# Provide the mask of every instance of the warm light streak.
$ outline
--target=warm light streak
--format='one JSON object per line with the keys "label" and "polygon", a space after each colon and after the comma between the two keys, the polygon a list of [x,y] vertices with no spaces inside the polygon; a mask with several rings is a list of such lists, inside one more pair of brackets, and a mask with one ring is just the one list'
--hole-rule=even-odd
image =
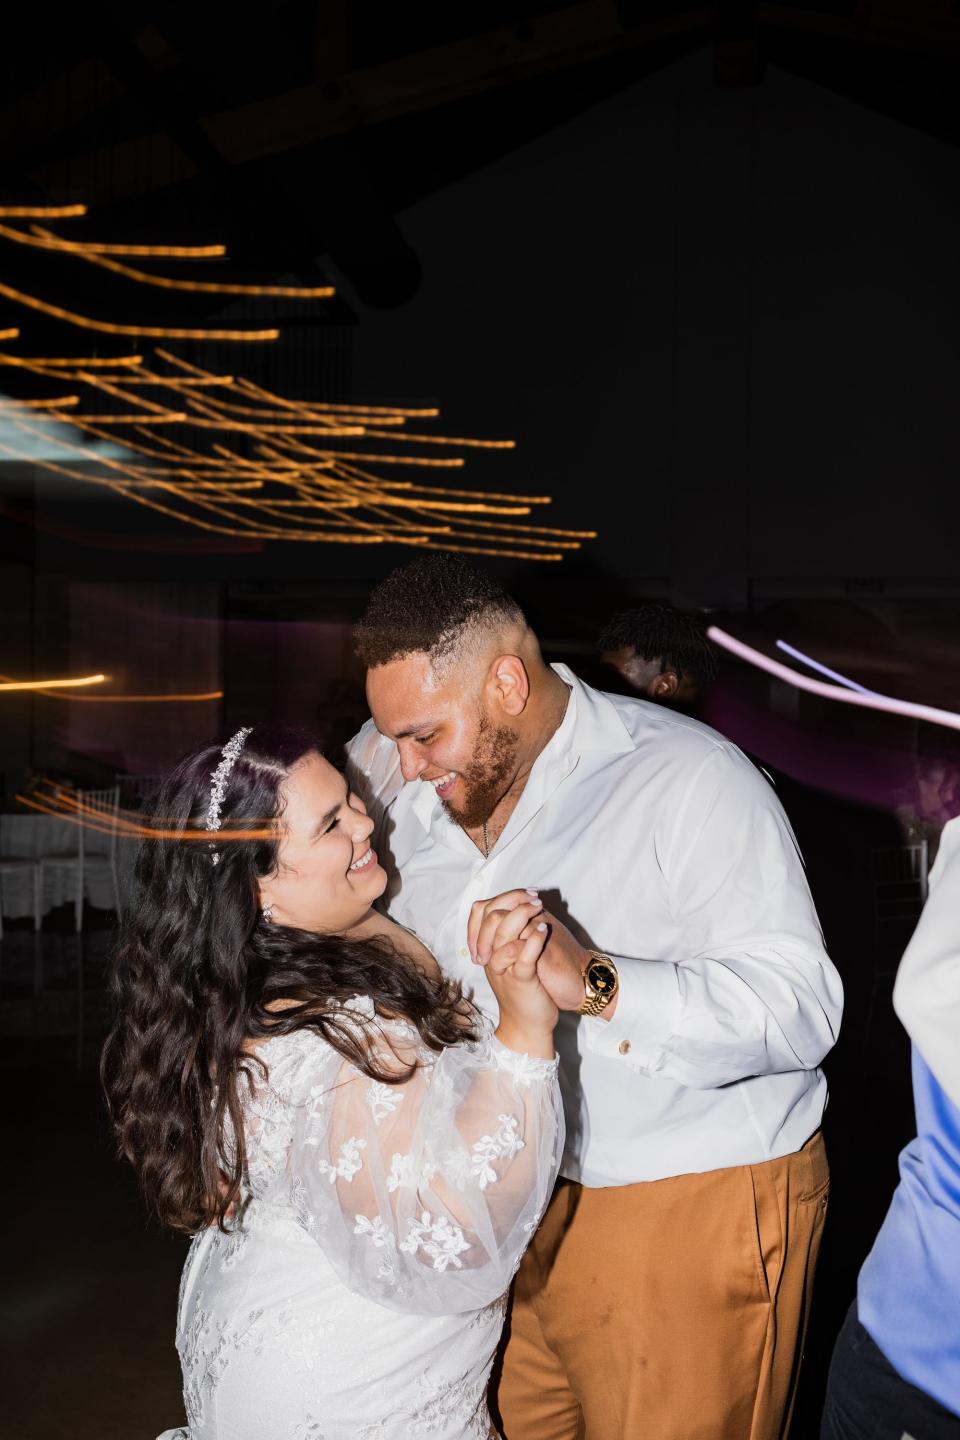
{"label": "warm light streak", "polygon": [[[245,377],[237,377],[237,387],[270,403],[305,412],[310,410],[341,412],[345,410],[354,413],[373,416],[390,415],[408,418],[436,418],[440,411],[434,407],[427,408],[409,409],[391,406],[367,406],[346,402],[339,404],[334,402],[294,401],[276,394],[257,385]],[[158,347],[156,354],[160,358],[195,375],[214,380],[219,378],[215,374]]]}
{"label": "warm light streak", "polygon": [[122,809],[106,810],[82,800],[78,794],[50,781],[43,781],[32,795],[15,794],[16,801],[27,808],[100,833],[114,834],[131,839],[156,839],[199,843],[218,848],[230,841],[262,840],[276,834],[276,819],[269,818],[253,824],[253,828],[233,829],[226,825],[215,834],[200,826],[184,828],[146,822],[136,818],[136,812]]}
{"label": "warm light streak", "polygon": [[138,415],[122,414],[79,414],[69,417],[70,422],[82,426],[97,424],[130,425],[134,423],[138,426],[146,425],[186,423],[189,419],[185,412],[170,412],[165,414]]}
{"label": "warm light streak", "polygon": [[0,330],[0,340],[4,341],[17,339],[20,335],[20,329],[15,327]]}
{"label": "warm light streak", "polygon": [[[99,409],[80,396],[0,404],[5,423],[61,449],[69,465],[31,458],[39,470],[103,488],[156,514],[206,532],[248,540],[354,544],[392,544],[555,563],[597,532],[538,526],[529,519],[532,505],[550,503],[550,498],[436,486],[383,476],[397,465],[425,470],[464,468],[464,455],[422,453],[433,450],[513,450],[515,441],[406,432],[407,421],[437,417],[437,408],[308,401],[279,395],[241,376],[218,374],[159,348],[155,358],[169,369],[164,375],[138,355],[113,359],[0,356],[0,362],[91,389],[108,400]],[[275,338],[278,332],[164,329],[99,322],[0,284],[0,294],[72,323],[113,334],[208,339]],[[0,234],[40,247],[64,250],[113,272],[148,283],[162,279],[101,258],[120,249],[67,241],[35,224],[30,235],[0,225]],[[31,409],[41,424],[50,419],[108,443],[87,461],[76,459],[76,443],[27,423]],[[157,703],[220,698],[211,696],[62,696],[106,703]],[[305,292],[295,287],[236,287],[236,293],[286,290],[306,299]],[[229,290],[227,286],[170,282],[165,288]],[[360,450],[339,449],[345,438],[361,442]],[[15,446],[2,443],[0,452],[21,458]],[[385,441],[395,442],[387,451],[376,448]],[[161,391],[154,402],[145,391]]]}
{"label": "warm light streak", "polygon": [[[432,496],[449,496],[459,498],[482,498],[487,500],[529,505],[543,505],[552,503],[552,496],[513,495],[495,492],[479,492],[435,486],[418,486],[413,482],[381,479],[358,467],[338,464],[339,469],[366,482],[388,489],[401,489],[407,492],[420,492]],[[579,534],[581,538],[596,538],[596,532],[564,532],[573,535]],[[381,457],[375,453],[363,457],[372,462],[378,462]],[[336,452],[338,462],[344,459],[343,452]]]}
{"label": "warm light streak", "polygon": [[[559,562],[565,558],[564,553],[547,553],[532,551],[511,549],[500,547],[495,548],[443,543],[439,544],[431,543],[423,548],[488,556],[550,562]],[[398,538],[397,543],[407,543]]]}
{"label": "warm light streak", "polygon": [[[51,368],[68,368],[80,370],[103,367],[107,368],[140,366],[143,362],[143,356],[138,354],[125,357],[79,357],[75,358],[63,357],[47,358],[31,357],[27,358],[0,354],[0,364],[21,367],[40,371]],[[134,383],[132,376],[128,383]],[[7,332],[0,332],[1,337]]]}
{"label": "warm light streak", "polygon": [[266,402],[280,404],[287,408],[309,412],[342,412],[373,417],[382,422],[385,417],[414,418],[437,418],[440,412],[437,408],[410,409],[406,408],[369,406],[348,402],[340,404],[333,402],[293,401],[263,389],[241,376],[238,380],[238,387],[249,394],[258,396]]}
{"label": "warm light streak", "polygon": [[[303,418],[311,421],[310,433],[323,434],[336,434],[342,432],[329,428],[340,423],[354,425],[355,429],[350,432],[359,435],[368,433],[360,415],[356,412],[345,408],[327,416],[293,406],[283,409],[269,409],[264,406],[237,405],[217,398],[207,402],[209,409],[207,413],[223,412],[226,416],[235,414],[256,417],[262,420],[288,420],[292,415],[300,413]],[[176,387],[208,386],[212,383],[194,377],[155,382]],[[377,425],[403,426],[405,421],[403,416],[382,416],[377,419]]]}
{"label": "warm light streak", "polygon": [[[223,691],[205,692],[201,693],[120,695],[83,695],[63,692],[69,685],[92,683],[92,681],[66,682],[54,681],[49,683],[37,682],[37,694],[70,703],[112,704],[117,703],[162,703],[207,702],[223,698]],[[9,682],[11,677],[0,674],[0,682]],[[106,675],[99,679],[106,680]]]}
{"label": "warm light streak", "polygon": [[707,629],[708,637],[730,653],[765,672],[803,691],[841,703],[926,721],[960,731],[960,714],[875,693],[862,694],[803,675],[734,638],[718,627],[712,626]]}
{"label": "warm light streak", "polygon": [[159,694],[106,695],[86,696],[72,694],[51,696],[72,703],[121,704],[149,704],[211,702],[223,698],[223,690],[208,692]]}
{"label": "warm light streak", "polygon": [[88,207],[84,204],[71,204],[62,206],[43,206],[39,205],[11,206],[0,205],[0,218],[40,218],[53,219],[76,218],[88,214]]}
{"label": "warm light streak", "polygon": [[0,283],[0,294],[17,303],[78,327],[107,334],[144,338],[209,340],[248,342],[274,341],[281,333],[276,329],[249,331],[137,326],[130,326],[101,321],[65,309]]}
{"label": "warm light streak", "polygon": [[[597,532],[539,526],[531,520],[532,506],[550,498],[434,486],[384,478],[397,465],[423,470],[464,468],[464,450],[513,450],[516,442],[406,431],[408,420],[437,418],[435,406],[408,407],[300,399],[279,395],[245,377],[218,374],[162,349],[155,356],[169,371],[163,375],[137,355],[122,359],[0,356],[0,362],[97,391],[108,403],[90,405],[83,393],[0,403],[4,423],[62,450],[70,465],[32,458],[37,469],[103,488],[163,516],[205,531],[248,539],[365,544],[391,543],[555,562]],[[36,221],[86,214],[85,207],[0,207],[0,220],[25,219],[26,225],[0,223],[0,238],[39,251],[70,255],[128,280],[169,291],[327,300],[333,286],[250,285],[217,280],[178,280],[110,257],[198,260],[225,256],[225,246],[132,245],[70,239]],[[109,335],[154,339],[247,341],[276,340],[278,329],[236,330],[126,325],[86,316],[0,282],[0,296],[75,326]],[[90,458],[76,459],[76,442],[60,438],[62,425],[104,442]],[[40,430],[26,422],[30,413],[56,424]],[[95,697],[147,703],[175,697]],[[14,446],[3,443],[0,452],[21,458]],[[356,450],[339,448],[348,438],[361,443]],[[160,391],[155,404],[143,391]]]}
{"label": "warm light streak", "polygon": [[479,449],[512,450],[516,448],[516,443],[513,439],[501,440],[488,440],[459,437],[436,436],[420,434],[388,432],[384,434],[374,429],[367,429],[366,434],[371,438],[385,438],[395,442],[400,441],[416,443],[437,444]]}
{"label": "warm light streak", "polygon": [[305,452],[324,459],[364,461],[370,463],[431,468],[463,468],[465,463],[462,457],[443,457],[403,456],[379,453],[332,450],[325,450],[303,446]]}
{"label": "warm light streak", "polygon": [[118,255],[147,258],[196,259],[221,258],[226,255],[226,247],[222,245],[196,246],[170,246],[115,244],[87,241],[69,241],[56,236],[47,238],[39,234],[31,234],[12,227],[0,225],[0,237],[35,248],[83,256],[87,254],[106,255]]}
{"label": "warm light streak", "polygon": [[69,408],[78,405],[80,401],[79,395],[66,395],[50,399],[13,399],[5,397],[0,398],[0,408],[11,407],[38,410]]}
{"label": "warm light streak", "polygon": [[109,677],[101,673],[84,677],[72,678],[58,678],[36,681],[8,681],[0,682],[0,692],[16,692],[48,690],[87,686],[104,683]]}
{"label": "warm light streak", "polygon": [[[199,293],[245,296],[263,296],[307,300],[328,299],[336,293],[333,286],[311,287],[265,284],[244,284],[225,282],[203,282],[179,280],[150,274],[107,258],[104,250],[93,247],[58,247],[69,248],[82,259],[142,284],[163,289]],[[59,238],[41,227],[33,226],[34,233],[52,241]],[[111,254],[132,252],[115,248],[110,250]],[[0,236],[5,230],[0,226]]]}
{"label": "warm light streak", "polygon": [[211,379],[184,377],[165,377],[149,372],[141,375],[124,378],[124,384],[131,386],[158,386],[185,392],[198,388],[213,386],[231,386],[234,382],[234,376],[224,376]]}
{"label": "warm light streak", "polygon": [[[314,528],[304,533],[302,529],[292,533],[287,527],[266,527],[241,516],[232,517],[230,509],[212,502],[213,497],[203,500],[192,486],[189,492],[160,477],[139,475],[133,467],[121,465],[104,457],[105,464],[123,475],[123,482],[100,481],[118,492],[164,513],[174,515],[201,528],[214,528],[220,533],[254,533],[263,538],[280,538],[303,539],[332,538],[351,543],[377,543],[396,531],[394,526],[372,526],[354,517],[354,526],[360,526],[364,532],[361,536],[342,534],[343,521],[328,523],[324,529],[319,528],[322,522],[309,522]],[[184,499],[223,519],[234,520],[231,526],[200,521],[197,517],[131,493],[131,483],[135,483],[149,478],[149,488],[168,492],[176,498]],[[258,507],[260,513],[275,517],[280,512],[263,501]],[[333,506],[315,500],[311,508],[328,512]],[[58,467],[47,465],[48,469],[77,476],[77,472]],[[421,543],[422,536],[410,537],[408,532],[407,538],[410,543]],[[220,490],[220,498],[232,499],[231,492]],[[101,434],[95,427],[84,427],[96,434]],[[22,422],[14,421],[22,428],[31,429]],[[209,487],[216,492],[220,487]]]}

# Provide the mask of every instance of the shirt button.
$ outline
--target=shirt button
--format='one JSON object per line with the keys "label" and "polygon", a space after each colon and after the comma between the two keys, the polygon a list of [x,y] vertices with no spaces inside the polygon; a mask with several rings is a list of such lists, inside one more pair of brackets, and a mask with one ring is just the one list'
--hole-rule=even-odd
{"label": "shirt button", "polygon": [[624,1038],[619,1044],[618,1049],[620,1054],[624,1056],[630,1053],[631,1047],[631,1042]]}
{"label": "shirt button", "polygon": [[459,950],[459,956],[462,958],[467,958],[469,955],[469,950],[467,946],[462,946]]}

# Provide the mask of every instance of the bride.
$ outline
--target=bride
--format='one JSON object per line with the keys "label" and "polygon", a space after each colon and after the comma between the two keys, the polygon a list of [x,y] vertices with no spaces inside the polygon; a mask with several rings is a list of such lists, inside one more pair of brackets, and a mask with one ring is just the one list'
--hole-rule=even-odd
{"label": "bride", "polygon": [[536,961],[546,937],[535,903],[504,915],[489,976],[500,1004],[495,1034],[414,936],[372,909],[387,881],[369,841],[373,821],[308,737],[245,727],[223,746],[206,746],[187,757],[164,785],[137,867],[137,892],[120,940],[113,985],[118,1010],[101,1062],[105,1090],[122,1152],[138,1171],[148,1203],[165,1225],[194,1236],[182,1279],[177,1332],[189,1426],[164,1433],[169,1440],[387,1440],[424,1435],[434,1440],[484,1440],[493,1435],[484,1393],[503,1322],[506,1290],[553,1186],[563,1139],[552,1035],[558,1013],[536,978]]}

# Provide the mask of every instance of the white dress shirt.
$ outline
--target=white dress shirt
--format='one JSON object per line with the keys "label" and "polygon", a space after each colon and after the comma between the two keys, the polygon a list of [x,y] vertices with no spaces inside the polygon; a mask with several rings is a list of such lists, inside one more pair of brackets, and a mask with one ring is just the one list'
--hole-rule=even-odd
{"label": "white dress shirt", "polygon": [[402,783],[393,746],[368,723],[350,745],[351,769],[371,778],[366,793],[386,804],[378,848],[390,878],[385,897],[391,915],[430,946],[445,971],[472,989],[477,1004],[495,1019],[497,1004],[483,970],[470,961],[466,932],[471,903],[517,887],[538,887],[546,909],[565,922],[584,945],[611,955],[620,971],[620,994],[612,1020],[562,1014],[556,1037],[568,1131],[562,1174],[591,1187],[612,1186],[763,1161],[796,1152],[819,1127],[827,1086],[818,1065],[837,1038],[843,986],[826,953],[795,839],[771,786],[735,746],[702,724],[649,702],[601,693],[583,684],[563,665],[553,666],[572,691],[563,721],[536,761],[514,812],[487,859],[448,816],[429,782]]}
{"label": "white dress shirt", "polygon": [[929,895],[917,927],[898,968],[893,998],[897,1014],[929,1068],[954,1105],[960,1106],[960,816],[946,823],[929,881]]}

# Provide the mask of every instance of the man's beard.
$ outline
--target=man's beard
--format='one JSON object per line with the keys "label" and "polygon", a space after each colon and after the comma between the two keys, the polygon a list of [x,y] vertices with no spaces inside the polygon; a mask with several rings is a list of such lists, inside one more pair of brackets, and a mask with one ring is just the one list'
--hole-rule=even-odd
{"label": "man's beard", "polygon": [[462,807],[457,807],[446,800],[441,801],[452,820],[466,829],[478,828],[487,822],[512,781],[520,738],[513,729],[504,725],[493,726],[482,712],[478,731],[471,761],[460,773],[466,790]]}

